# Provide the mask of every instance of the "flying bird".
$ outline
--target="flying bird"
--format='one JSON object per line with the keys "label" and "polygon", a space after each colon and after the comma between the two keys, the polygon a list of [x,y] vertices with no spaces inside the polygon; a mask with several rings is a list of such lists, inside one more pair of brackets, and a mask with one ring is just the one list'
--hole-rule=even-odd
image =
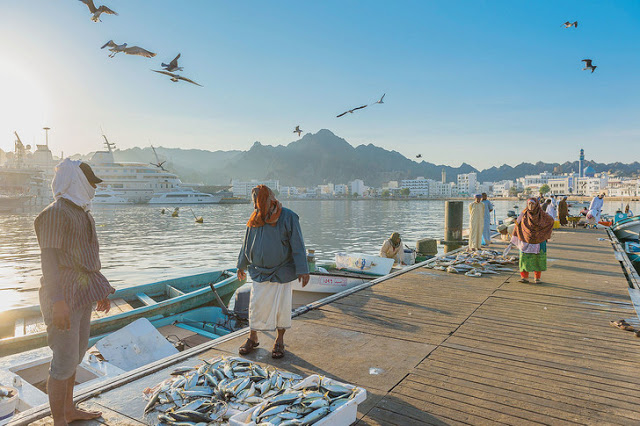
{"label": "flying bird", "polygon": [[384,103],[383,100],[386,94],[387,93],[383,94],[381,98],[373,104],[380,104]]}
{"label": "flying bird", "polygon": [[304,131],[302,130],[301,130],[299,125],[297,125],[293,132],[293,133],[297,133],[298,135],[299,138],[300,136],[300,134]]}
{"label": "flying bird", "polygon": [[91,20],[94,22],[101,22],[100,16],[103,13],[115,15],[119,15],[116,12],[103,5],[98,8],[95,7],[93,0],[79,0],[83,3],[88,6],[89,9],[92,14]]}
{"label": "flying bird", "polygon": [[180,58],[181,54],[179,53],[169,64],[161,63],[161,66],[166,69],[165,70],[170,72],[177,71],[182,71],[184,67],[178,67],[178,59]]}
{"label": "flying bird", "polygon": [[159,168],[164,171],[166,171],[166,170],[163,166],[164,163],[166,163],[166,160],[161,162],[155,149],[153,146],[154,145],[151,145],[154,155],[156,159],[157,163],[149,163]]}
{"label": "flying bird", "polygon": [[573,26],[573,27],[577,28],[578,24],[578,21],[576,21],[572,23],[568,21],[563,24],[564,28],[569,28]]}
{"label": "flying bird", "polygon": [[177,74],[166,71],[154,70],[152,70],[152,71],[170,76],[170,80],[174,82],[179,82],[177,81],[181,80],[203,87],[203,86],[185,77],[183,77]]}
{"label": "flying bird", "polygon": [[592,60],[590,59],[584,59],[581,61],[585,63],[585,67],[581,70],[591,70],[592,74],[594,72],[597,67],[598,66],[592,65]]}
{"label": "flying bird", "polygon": [[129,55],[136,55],[145,57],[150,58],[156,56],[156,54],[149,51],[140,47],[136,46],[127,47],[127,42],[120,45],[117,44],[111,40],[104,44],[101,48],[109,47],[109,51],[113,52],[108,56],[113,58],[116,54],[122,52]]}
{"label": "flying bird", "polygon": [[416,158],[422,158],[422,156],[423,155],[420,154],[416,155]]}
{"label": "flying bird", "polygon": [[338,118],[348,113],[352,113],[357,110],[362,109],[368,106],[366,105],[362,105],[364,106],[357,107],[350,110],[344,112],[338,115],[337,114],[337,119]]}

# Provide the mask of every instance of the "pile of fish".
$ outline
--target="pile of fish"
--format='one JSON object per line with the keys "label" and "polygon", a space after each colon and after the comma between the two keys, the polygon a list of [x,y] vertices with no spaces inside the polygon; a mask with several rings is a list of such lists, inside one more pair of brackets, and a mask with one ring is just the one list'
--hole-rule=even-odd
{"label": "pile of fish", "polygon": [[357,394],[357,388],[349,388],[333,383],[329,383],[327,378],[322,378],[317,385],[312,385],[299,389],[290,389],[271,399],[252,412],[251,420],[259,426],[273,426],[312,425],[350,401]]}
{"label": "pile of fish", "polygon": [[517,264],[519,256],[515,255],[510,256],[493,250],[481,250],[483,251],[467,252],[461,253],[454,256],[446,256],[438,258],[435,262],[430,263],[424,266],[431,269],[446,271],[450,273],[464,273],[465,276],[474,277],[479,277],[483,275],[498,274],[501,272],[514,272],[514,269],[505,266]]}
{"label": "pile of fish", "polygon": [[302,380],[301,376],[268,368],[264,368],[245,359],[237,357],[211,359],[198,367],[179,367],[172,371],[170,377],[152,388],[147,388],[142,392],[149,401],[144,410],[145,414],[155,411],[159,412],[157,419],[161,424],[182,426],[191,425],[225,425],[230,417],[262,403],[268,398],[276,396],[280,394]]}
{"label": "pile of fish", "polygon": [[0,386],[0,403],[10,399],[14,396],[14,392],[12,389]]}

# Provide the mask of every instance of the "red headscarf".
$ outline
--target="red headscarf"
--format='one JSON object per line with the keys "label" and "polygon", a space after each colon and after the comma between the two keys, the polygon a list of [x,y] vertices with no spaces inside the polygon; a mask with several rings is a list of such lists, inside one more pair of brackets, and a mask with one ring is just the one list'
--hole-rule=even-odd
{"label": "red headscarf", "polygon": [[276,198],[272,190],[267,185],[259,185],[252,190],[252,198],[254,203],[255,209],[247,223],[247,227],[261,227],[265,225],[265,223],[275,227],[282,210],[282,205]]}
{"label": "red headscarf", "polygon": [[531,244],[539,244],[549,239],[553,230],[554,220],[550,215],[543,211],[539,203],[536,199],[529,199],[527,203],[536,203],[532,211],[527,206],[523,211],[521,216],[518,220],[513,235],[522,241]]}

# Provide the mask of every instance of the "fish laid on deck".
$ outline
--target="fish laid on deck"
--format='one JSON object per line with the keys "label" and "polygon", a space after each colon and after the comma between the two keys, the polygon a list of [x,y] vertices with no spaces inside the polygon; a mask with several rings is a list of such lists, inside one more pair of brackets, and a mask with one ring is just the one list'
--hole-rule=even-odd
{"label": "fish laid on deck", "polygon": [[515,272],[512,268],[507,267],[506,265],[515,265],[518,261],[518,256],[513,255],[509,256],[493,250],[485,250],[478,252],[467,252],[458,254],[455,256],[446,256],[439,258],[434,262],[425,265],[426,268],[445,271],[452,273],[464,273],[465,276],[474,277],[479,277],[483,275],[494,275],[503,272]]}
{"label": "fish laid on deck", "polygon": [[171,377],[152,388],[145,389],[143,393],[149,400],[144,414],[158,410],[158,421],[168,425],[184,422],[223,424],[233,415],[251,408],[264,402],[266,398],[275,396],[302,380],[302,376],[269,368],[265,368],[239,357],[212,359],[198,367],[180,367],[171,372]]}

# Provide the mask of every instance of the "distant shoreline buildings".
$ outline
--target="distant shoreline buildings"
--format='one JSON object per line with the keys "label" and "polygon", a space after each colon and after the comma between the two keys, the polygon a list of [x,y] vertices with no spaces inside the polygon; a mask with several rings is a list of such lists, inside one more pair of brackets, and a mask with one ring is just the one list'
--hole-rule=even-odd
{"label": "distant shoreline buildings", "polygon": [[232,181],[234,196],[250,195],[250,189],[261,182],[276,189],[282,198],[314,199],[331,198],[382,198],[395,197],[430,199],[442,199],[460,197],[469,197],[476,193],[485,193],[494,198],[536,195],[545,189],[547,194],[574,196],[593,196],[605,191],[609,196],[620,197],[640,197],[640,179],[627,179],[615,177],[605,173],[598,173],[590,166],[584,167],[585,155],[582,148],[579,155],[579,172],[561,173],[544,172],[537,174],[529,175],[513,180],[503,180],[495,182],[479,182],[477,173],[457,174],[455,182],[446,182],[446,174],[443,169],[441,181],[420,177],[388,182],[379,188],[368,187],[363,180],[358,179],[345,183],[330,183],[309,187],[281,186],[277,180],[263,181],[253,180],[248,182]]}

